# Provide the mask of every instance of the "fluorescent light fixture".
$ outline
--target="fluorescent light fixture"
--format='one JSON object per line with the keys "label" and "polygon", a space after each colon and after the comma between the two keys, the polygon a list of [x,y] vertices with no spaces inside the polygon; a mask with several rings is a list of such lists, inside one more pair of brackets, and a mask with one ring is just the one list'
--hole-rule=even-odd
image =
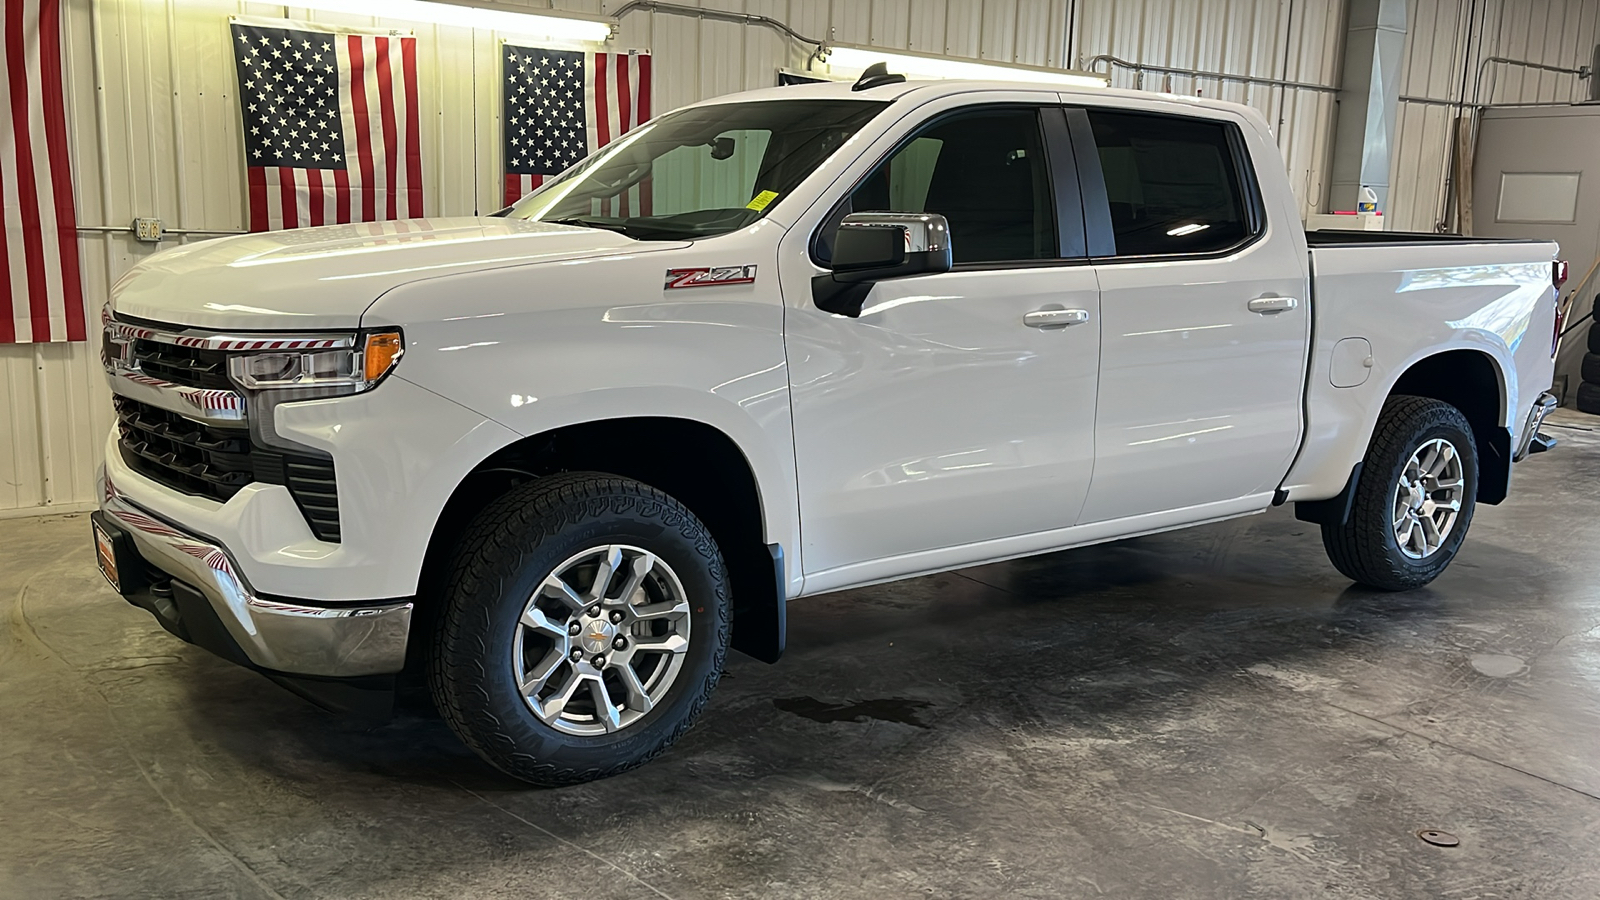
{"label": "fluorescent light fixture", "polygon": [[859,46],[830,44],[826,48],[826,61],[831,70],[861,71],[874,63],[885,62],[891,73],[903,74],[912,79],[968,79],[1014,81],[1077,87],[1105,87],[1109,85],[1109,78],[1094,73],[1041,67],[962,60],[898,50],[892,51]]}
{"label": "fluorescent light fixture", "polygon": [[1200,232],[1209,228],[1210,224],[1194,223],[1189,223],[1170,229],[1165,233],[1169,236],[1184,236]]}
{"label": "fluorescent light fixture", "polygon": [[488,29],[520,35],[571,41],[601,42],[610,38],[615,22],[611,19],[564,14],[553,15],[520,11],[471,3],[430,2],[426,0],[294,0],[288,5],[321,11],[454,26]]}

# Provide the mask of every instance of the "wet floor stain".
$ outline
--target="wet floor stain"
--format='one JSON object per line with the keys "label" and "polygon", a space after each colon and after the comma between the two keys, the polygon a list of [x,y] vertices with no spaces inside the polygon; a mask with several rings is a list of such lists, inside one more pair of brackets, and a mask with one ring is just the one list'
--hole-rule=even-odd
{"label": "wet floor stain", "polygon": [[1489,677],[1500,678],[1510,677],[1523,673],[1527,668],[1525,661],[1518,657],[1506,655],[1490,654],[1476,654],[1471,657],[1470,662],[1473,668],[1481,674]]}
{"label": "wet floor stain", "polygon": [[918,717],[918,712],[931,706],[930,702],[899,698],[884,698],[838,703],[831,703],[807,697],[773,699],[773,703],[778,709],[822,723],[845,722],[861,723],[870,719],[928,728]]}

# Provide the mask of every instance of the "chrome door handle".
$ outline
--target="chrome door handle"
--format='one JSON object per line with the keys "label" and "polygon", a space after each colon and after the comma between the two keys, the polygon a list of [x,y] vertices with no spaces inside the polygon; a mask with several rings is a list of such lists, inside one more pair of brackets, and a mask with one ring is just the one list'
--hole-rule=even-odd
{"label": "chrome door handle", "polygon": [[1023,322],[1027,327],[1042,328],[1060,328],[1083,323],[1089,321],[1090,315],[1088,311],[1083,309],[1042,309],[1029,312],[1024,315]]}
{"label": "chrome door handle", "polygon": [[1271,297],[1260,297],[1249,301],[1247,306],[1250,311],[1263,314],[1282,312],[1296,308],[1298,304],[1297,298],[1287,297],[1269,296]]}

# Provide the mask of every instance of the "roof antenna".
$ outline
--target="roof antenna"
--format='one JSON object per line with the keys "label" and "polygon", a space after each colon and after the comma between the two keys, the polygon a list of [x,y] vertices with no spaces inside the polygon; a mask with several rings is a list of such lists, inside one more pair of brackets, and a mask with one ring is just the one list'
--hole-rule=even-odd
{"label": "roof antenna", "polygon": [[907,80],[904,75],[888,73],[886,62],[878,62],[870,65],[862,73],[858,80],[852,87],[852,91],[863,91],[885,85],[903,83]]}

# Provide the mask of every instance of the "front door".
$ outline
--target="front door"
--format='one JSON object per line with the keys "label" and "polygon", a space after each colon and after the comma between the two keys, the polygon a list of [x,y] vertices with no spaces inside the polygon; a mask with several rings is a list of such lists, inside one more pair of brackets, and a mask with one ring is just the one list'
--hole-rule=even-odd
{"label": "front door", "polygon": [[[948,273],[880,282],[873,288],[858,319],[831,315],[807,303],[790,305],[785,324],[801,508],[803,557],[809,584],[849,583],[852,566],[889,559],[864,575],[876,578],[943,564],[918,565],[917,554],[1072,525],[1087,493],[1093,462],[1093,423],[1099,340],[1099,297],[1093,269],[1082,259],[1062,259],[1082,234],[1064,242],[1056,222],[1065,183],[1051,181],[1050,148],[1070,164],[1064,116],[1055,108],[997,105],[937,116],[911,133],[879,167],[857,184],[830,222],[850,211],[933,212],[948,217],[955,270]],[[827,257],[831,235],[824,225],[811,252]],[[1082,310],[1081,314],[1027,318],[1043,309]],[[1071,180],[1071,217],[1081,217],[1075,180]]]}
{"label": "front door", "polygon": [[[1204,505],[1271,493],[1285,475],[1298,445],[1309,327],[1303,240],[1297,243],[1298,219],[1286,223],[1277,207],[1271,220],[1256,187],[1242,128],[1226,120],[1090,109],[1069,111],[1076,139],[1091,129],[1095,154],[1085,160],[1079,139],[1090,235],[1101,292],[1101,363],[1095,431],[1096,471],[1081,518],[1083,524],[1194,507],[1196,520],[1208,517]],[[1103,178],[1104,199],[1089,185]]]}

